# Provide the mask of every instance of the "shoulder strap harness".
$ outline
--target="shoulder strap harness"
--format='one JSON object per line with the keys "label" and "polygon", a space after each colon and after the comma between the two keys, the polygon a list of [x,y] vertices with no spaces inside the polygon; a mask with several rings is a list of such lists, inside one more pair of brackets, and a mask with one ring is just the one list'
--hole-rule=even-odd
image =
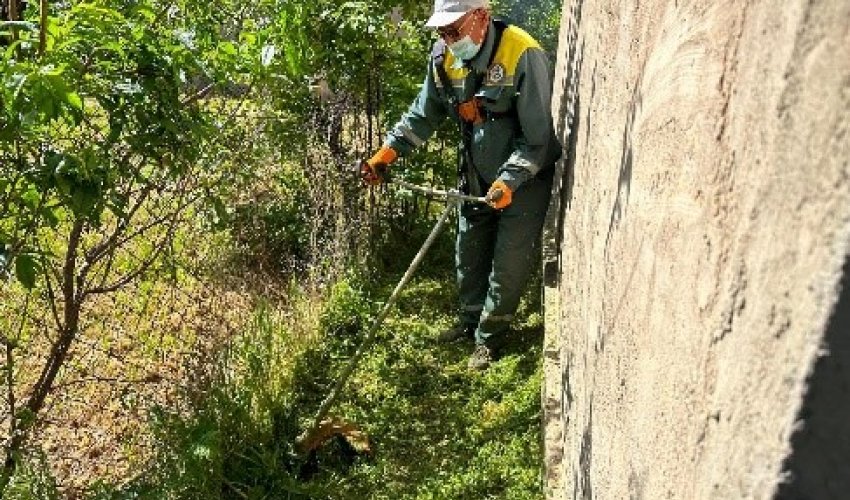
{"label": "shoulder strap harness", "polygon": [[[479,123],[484,120],[485,114],[479,101],[474,96],[480,88],[484,80],[484,75],[477,75],[475,87],[472,93],[473,97],[466,101],[460,102],[456,94],[452,89],[452,85],[444,66],[446,45],[443,39],[439,38],[432,47],[431,57],[442,86],[445,98],[449,103],[455,119],[463,124]],[[496,29],[494,41],[487,67],[491,66],[500,44],[503,33],[508,25],[503,19],[493,18],[493,22]]]}
{"label": "shoulder strap harness", "polygon": [[[444,40],[440,38],[433,44],[431,58],[438,76],[441,82],[444,95],[449,104],[450,112],[458,123],[461,133],[461,147],[458,157],[458,172],[459,189],[464,193],[479,196],[483,195],[483,188],[482,181],[475,168],[471,156],[471,148],[473,124],[479,123],[484,120],[485,113],[481,104],[475,96],[483,83],[484,75],[477,75],[473,97],[466,101],[460,102],[454,90],[444,65],[445,61],[445,52],[447,48]],[[501,41],[503,32],[509,25],[502,20],[494,18],[495,36],[492,50],[487,66],[491,66]]]}

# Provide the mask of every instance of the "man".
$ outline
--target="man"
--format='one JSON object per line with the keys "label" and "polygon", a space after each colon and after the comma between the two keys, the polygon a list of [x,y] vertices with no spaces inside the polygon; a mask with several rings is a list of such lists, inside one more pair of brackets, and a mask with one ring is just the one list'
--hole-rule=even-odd
{"label": "man", "polygon": [[503,342],[536,259],[542,225],[548,205],[554,164],[562,152],[554,134],[551,117],[551,79],[547,57],[536,41],[521,29],[493,19],[486,0],[436,0],[433,14],[425,25],[436,28],[440,38],[435,44],[423,86],[414,103],[389,133],[382,148],[370,159],[361,163],[361,176],[368,185],[381,182],[381,173],[399,156],[403,156],[426,141],[444,118],[450,116],[460,124],[462,139],[460,175],[463,191],[476,196],[487,195],[489,205],[466,203],[460,209],[456,253],[457,278],[461,305],[460,324],[439,336],[442,342],[474,337],[476,347],[468,363],[471,369],[486,370]]}

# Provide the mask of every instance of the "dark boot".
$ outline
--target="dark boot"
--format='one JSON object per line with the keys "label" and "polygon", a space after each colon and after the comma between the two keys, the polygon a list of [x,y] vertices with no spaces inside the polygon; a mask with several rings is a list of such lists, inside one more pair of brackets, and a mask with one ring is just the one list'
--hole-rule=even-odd
{"label": "dark boot", "polygon": [[493,349],[484,344],[478,344],[469,359],[468,363],[468,367],[470,370],[481,371],[486,370],[495,359],[495,353]]}
{"label": "dark boot", "polygon": [[475,325],[470,325],[458,324],[440,333],[437,339],[439,343],[450,343],[463,340],[473,341],[476,327]]}

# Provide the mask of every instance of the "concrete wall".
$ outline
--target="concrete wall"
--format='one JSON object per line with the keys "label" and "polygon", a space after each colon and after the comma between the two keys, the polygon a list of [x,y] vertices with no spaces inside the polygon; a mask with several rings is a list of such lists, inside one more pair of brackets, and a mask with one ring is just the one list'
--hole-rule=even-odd
{"label": "concrete wall", "polygon": [[848,341],[847,259],[850,241],[850,4],[847,0],[719,1],[653,0],[565,0],[558,58],[554,110],[560,135],[569,152],[545,233],[546,331],[544,407],[549,498],[592,499],[846,498],[850,491],[850,347]]}

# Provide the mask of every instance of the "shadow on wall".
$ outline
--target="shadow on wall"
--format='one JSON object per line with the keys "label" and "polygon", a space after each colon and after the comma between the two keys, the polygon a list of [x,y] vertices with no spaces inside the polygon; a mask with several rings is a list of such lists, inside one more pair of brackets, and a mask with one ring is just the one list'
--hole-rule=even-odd
{"label": "shadow on wall", "polygon": [[634,88],[623,134],[623,148],[618,179],[617,193],[610,218],[605,244],[605,259],[607,263],[613,230],[619,223],[623,217],[627,206],[631,189],[633,160],[634,159],[633,142],[634,124],[642,106],[643,98],[641,91],[643,75],[645,72],[646,62],[643,67]]}
{"label": "shadow on wall", "polygon": [[798,418],[802,425],[792,438],[792,451],[782,467],[787,479],[779,488],[775,500],[807,500],[846,499],[850,493],[850,255],[844,265],[839,299],[835,306],[827,328],[823,347],[826,354],[817,361],[815,368],[808,381],[809,387]]}
{"label": "shadow on wall", "polygon": [[560,100],[560,116],[554,117],[556,132],[562,145],[563,156],[558,162],[554,179],[553,194],[544,224],[543,241],[543,271],[544,285],[549,288],[557,287],[560,279],[560,257],[564,220],[572,201],[573,186],[575,179],[576,146],[578,138],[579,120],[581,106],[578,92],[584,56],[584,42],[579,43],[579,29],[581,22],[583,0],[572,0],[570,11],[570,29],[566,38],[566,57],[563,63],[567,69],[563,78],[564,83]]}

